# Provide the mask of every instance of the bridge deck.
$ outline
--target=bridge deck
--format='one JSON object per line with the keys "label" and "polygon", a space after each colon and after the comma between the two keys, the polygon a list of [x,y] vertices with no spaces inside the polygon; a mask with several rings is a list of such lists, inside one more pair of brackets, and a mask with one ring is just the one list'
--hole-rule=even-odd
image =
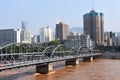
{"label": "bridge deck", "polygon": [[10,69],[18,68],[22,67],[35,65],[48,63],[60,61],[69,60],[67,59],[81,58],[95,56],[103,54],[101,53],[95,53],[93,54],[81,54],[75,55],[71,56],[73,55],[60,57],[56,56],[52,57],[54,58],[49,58],[37,60],[30,61],[18,62],[6,64],[2,64],[4,65],[0,67],[0,71]]}

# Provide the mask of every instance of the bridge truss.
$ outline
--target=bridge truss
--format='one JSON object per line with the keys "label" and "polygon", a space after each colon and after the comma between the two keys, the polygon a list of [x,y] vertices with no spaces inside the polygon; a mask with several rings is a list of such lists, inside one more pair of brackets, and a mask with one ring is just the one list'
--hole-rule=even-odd
{"label": "bridge truss", "polygon": [[[86,47],[81,47],[76,51],[73,49],[67,46],[62,44],[58,45],[51,45],[45,48],[44,49],[40,47],[37,49],[35,49],[35,45],[27,44],[16,43],[13,43],[6,45],[2,47],[0,47],[0,69],[1,67],[5,69],[5,68],[9,68],[17,66],[20,67],[18,66],[24,65],[22,66],[28,65],[32,65],[46,62],[51,61],[53,61],[65,59],[74,58],[74,57],[82,55],[82,56],[86,56],[87,54],[91,54],[90,50]],[[18,50],[15,50],[16,49]]]}

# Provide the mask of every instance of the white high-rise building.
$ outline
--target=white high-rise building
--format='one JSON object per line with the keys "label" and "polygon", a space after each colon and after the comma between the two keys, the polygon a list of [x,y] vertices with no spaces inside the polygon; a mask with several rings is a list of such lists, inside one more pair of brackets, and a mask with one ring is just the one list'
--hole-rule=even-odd
{"label": "white high-rise building", "polygon": [[41,28],[40,29],[40,41],[41,43],[48,42],[52,40],[52,32],[50,27],[48,25],[47,27]]}
{"label": "white high-rise building", "polygon": [[31,43],[31,39],[32,39],[30,31],[25,27],[27,26],[26,22],[22,21],[21,23],[21,27],[23,28],[17,30],[16,32],[16,36],[17,40],[16,38],[17,41],[15,42],[20,43]]}
{"label": "white high-rise building", "polygon": [[21,33],[21,42],[24,43],[31,43],[31,34],[29,30],[22,30]]}
{"label": "white high-rise building", "polygon": [[16,42],[19,43],[31,43],[31,34],[29,30],[18,29],[16,32]]}
{"label": "white high-rise building", "polygon": [[21,43],[21,29],[18,29],[16,32],[16,43]]}

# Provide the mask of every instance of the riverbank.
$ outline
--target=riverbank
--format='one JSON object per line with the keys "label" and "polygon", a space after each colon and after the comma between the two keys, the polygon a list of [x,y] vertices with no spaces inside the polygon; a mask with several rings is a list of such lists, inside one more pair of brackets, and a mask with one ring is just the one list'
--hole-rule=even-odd
{"label": "riverbank", "polygon": [[103,59],[120,59],[120,52],[106,52],[103,54],[102,55],[100,58]]}

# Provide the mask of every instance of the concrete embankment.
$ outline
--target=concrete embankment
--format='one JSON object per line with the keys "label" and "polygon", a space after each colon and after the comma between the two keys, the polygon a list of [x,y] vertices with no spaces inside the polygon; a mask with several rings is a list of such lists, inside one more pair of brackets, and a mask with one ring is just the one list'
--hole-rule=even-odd
{"label": "concrete embankment", "polygon": [[101,58],[104,59],[120,59],[120,52],[104,52],[106,53],[102,54]]}

